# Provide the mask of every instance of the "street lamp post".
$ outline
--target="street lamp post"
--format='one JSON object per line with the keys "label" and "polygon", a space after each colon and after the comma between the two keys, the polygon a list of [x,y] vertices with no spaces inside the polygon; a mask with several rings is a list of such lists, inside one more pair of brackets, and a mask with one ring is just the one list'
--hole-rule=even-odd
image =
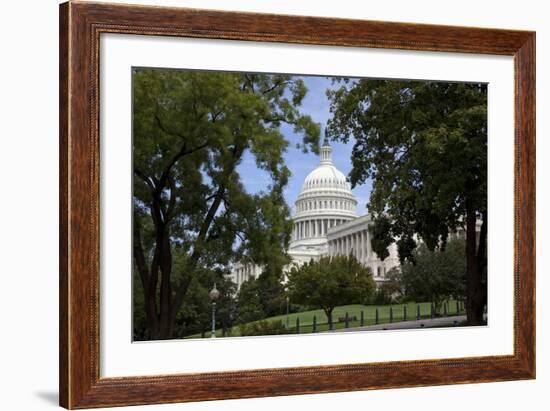
{"label": "street lamp post", "polygon": [[216,283],[215,282],[211,291],[210,289],[209,296],[212,302],[212,323],[211,338],[216,338],[215,331],[216,333],[215,326],[215,320],[216,302],[220,294],[216,287]]}

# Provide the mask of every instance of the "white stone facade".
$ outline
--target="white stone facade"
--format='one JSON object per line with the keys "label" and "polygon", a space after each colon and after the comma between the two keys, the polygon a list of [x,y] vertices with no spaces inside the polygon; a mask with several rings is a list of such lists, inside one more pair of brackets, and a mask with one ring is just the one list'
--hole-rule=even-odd
{"label": "white stone facade", "polygon": [[387,273],[392,268],[400,265],[398,255],[396,243],[391,244],[388,249],[389,255],[384,261],[380,260],[372,249],[371,244],[371,235],[368,228],[372,221],[368,214],[338,226],[329,231],[327,235],[328,251],[328,256],[341,255],[354,255],[359,262],[371,269],[374,279],[378,284],[384,281]]}
{"label": "white stone facade", "polygon": [[252,263],[246,264],[239,262],[233,266],[232,274],[231,272],[232,281],[236,283],[239,287],[244,282],[252,278],[255,278],[261,274],[261,267]]}
{"label": "white stone facade", "polygon": [[[294,223],[288,254],[293,262],[284,270],[290,270],[292,265],[300,265],[327,255],[354,255],[363,264],[371,268],[376,283],[383,282],[386,274],[391,268],[400,265],[395,244],[389,248],[390,256],[382,262],[371,249],[369,227],[371,220],[369,214],[359,217],[356,212],[357,202],[345,177],[332,163],[332,149],[326,140],[321,148],[320,163],[306,178],[295,204],[295,212],[292,219]],[[245,281],[261,274],[261,267],[251,264],[237,263],[233,268],[231,277],[238,287]]]}

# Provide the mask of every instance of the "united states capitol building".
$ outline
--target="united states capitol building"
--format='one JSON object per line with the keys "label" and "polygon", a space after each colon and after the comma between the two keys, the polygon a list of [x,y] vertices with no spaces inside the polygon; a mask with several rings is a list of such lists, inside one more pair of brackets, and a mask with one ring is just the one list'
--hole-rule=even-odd
{"label": "united states capitol building", "polygon": [[[369,233],[370,215],[357,216],[357,201],[344,174],[335,167],[332,160],[332,149],[326,139],[320,151],[320,163],[306,178],[295,204],[292,236],[288,251],[292,263],[284,269],[288,271],[294,265],[301,265],[312,260],[317,260],[322,256],[353,255],[364,265],[370,267],[377,285],[385,280],[386,274],[391,268],[400,265],[395,243],[389,247],[389,256],[383,261],[378,258],[371,248],[371,234]],[[251,278],[255,278],[261,274],[263,268],[251,262],[237,262],[231,272],[231,279],[240,287],[243,282]]]}

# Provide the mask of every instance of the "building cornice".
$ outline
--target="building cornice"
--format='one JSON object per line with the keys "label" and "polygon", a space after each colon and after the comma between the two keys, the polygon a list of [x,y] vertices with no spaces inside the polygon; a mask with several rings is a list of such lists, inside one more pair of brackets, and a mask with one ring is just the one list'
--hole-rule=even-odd
{"label": "building cornice", "polygon": [[331,227],[327,232],[327,238],[330,242],[330,237],[333,236],[339,237],[344,232],[349,234],[369,228],[367,227],[372,221],[370,214],[365,215],[361,216],[354,219],[346,222],[334,227]]}

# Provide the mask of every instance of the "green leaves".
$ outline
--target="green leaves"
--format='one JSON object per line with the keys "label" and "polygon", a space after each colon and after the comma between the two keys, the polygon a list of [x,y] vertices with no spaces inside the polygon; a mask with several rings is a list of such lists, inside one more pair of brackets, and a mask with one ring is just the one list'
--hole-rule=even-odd
{"label": "green leaves", "polygon": [[244,282],[241,286],[238,293],[237,318],[237,323],[243,324],[261,319],[266,317],[261,298],[259,283],[256,279],[252,279]]}
{"label": "green leaves", "polygon": [[[327,133],[331,138],[346,142],[353,136],[356,140],[353,148],[350,181],[354,186],[372,179],[373,187],[368,207],[376,222],[373,246],[384,256],[383,246],[388,243],[388,232],[397,240],[401,260],[411,259],[415,232],[431,250],[444,245],[449,232],[461,225],[468,200],[479,215],[486,209],[487,151],[487,85],[477,84],[362,79],[355,81],[339,81],[340,87],[328,92],[333,116],[328,124]],[[391,217],[391,223],[382,220],[385,216]]]}
{"label": "green leaves", "polygon": [[[142,238],[134,244],[134,254],[144,255],[145,264],[140,264],[140,275],[150,296],[148,322],[162,338],[168,338],[177,313],[186,301],[185,295],[191,287],[195,287],[194,277],[210,270],[226,269],[244,254],[274,271],[288,262],[285,251],[290,237],[289,211],[282,194],[290,173],[283,159],[288,144],[280,130],[281,124],[289,124],[303,137],[301,145],[305,150],[317,151],[319,143],[319,126],[308,116],[302,115],[298,108],[307,91],[303,82],[289,75],[276,75],[138,68],[133,70],[133,155],[134,177],[133,204],[135,220]],[[246,153],[251,153],[258,168],[267,172],[272,181],[263,193],[253,194],[246,192],[237,168]],[[186,255],[185,264],[178,266],[171,263],[173,246]],[[159,285],[165,296],[159,299]]]}
{"label": "green leaves", "polygon": [[372,235],[372,240],[371,242],[373,250],[382,261],[389,256],[388,248],[394,241],[392,233],[392,228],[391,221],[386,217],[382,215],[369,227],[370,234]]}
{"label": "green leaves", "polygon": [[458,299],[463,299],[465,295],[466,257],[465,256],[465,244],[463,239],[452,239],[447,245],[445,251],[432,251],[422,244],[414,253],[415,264],[403,264],[400,276],[400,282],[407,298],[414,301],[430,301],[439,306],[446,300],[451,298]]}
{"label": "green leaves", "polygon": [[323,257],[316,261],[312,261],[301,266],[292,268],[288,275],[287,287],[290,298],[293,303],[303,304],[311,308],[322,308],[329,316],[335,306],[358,303],[363,304],[367,303],[373,294],[376,287],[369,268],[363,266],[352,256],[336,256],[334,257]]}

